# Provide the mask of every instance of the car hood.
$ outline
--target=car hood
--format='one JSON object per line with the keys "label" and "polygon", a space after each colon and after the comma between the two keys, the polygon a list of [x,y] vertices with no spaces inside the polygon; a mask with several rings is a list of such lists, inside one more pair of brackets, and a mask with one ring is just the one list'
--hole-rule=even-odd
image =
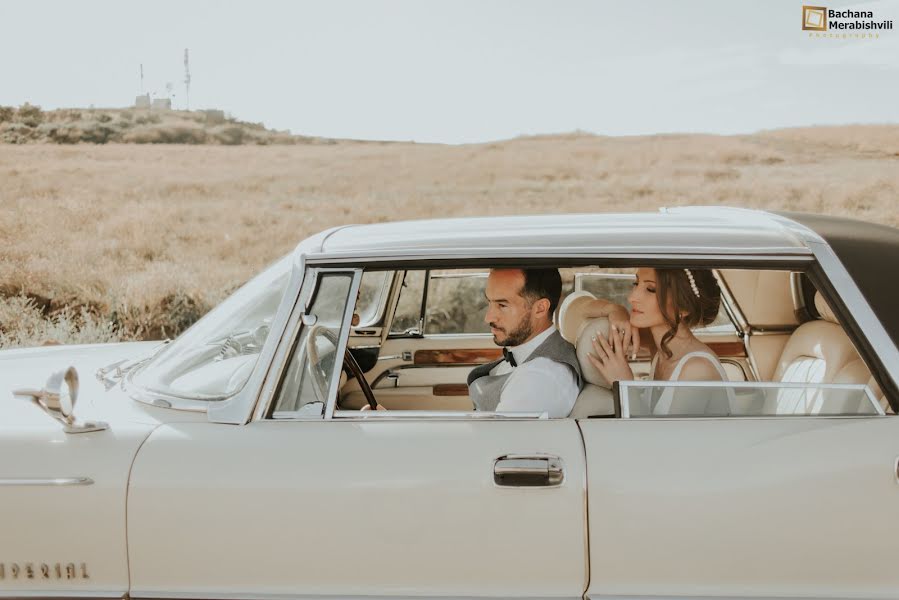
{"label": "car hood", "polygon": [[71,366],[76,368],[79,378],[79,391],[74,415],[80,420],[101,420],[112,425],[117,422],[153,424],[175,421],[206,419],[202,413],[186,413],[150,406],[133,400],[125,394],[119,384],[108,389],[96,376],[98,369],[122,360],[131,361],[151,355],[159,341],[108,344],[56,346],[16,349],[0,351],[0,428],[13,427],[45,426],[56,423],[39,408],[25,398],[13,394],[14,390],[28,389],[41,390],[50,375]]}

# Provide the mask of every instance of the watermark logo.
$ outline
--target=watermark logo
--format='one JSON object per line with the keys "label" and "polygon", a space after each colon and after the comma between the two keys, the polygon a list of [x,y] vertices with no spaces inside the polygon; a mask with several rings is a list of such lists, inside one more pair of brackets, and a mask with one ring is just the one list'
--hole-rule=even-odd
{"label": "watermark logo", "polygon": [[802,8],[802,30],[809,32],[807,37],[841,39],[879,39],[881,32],[893,30],[893,20],[876,14],[870,10],[835,9],[819,6],[804,6]]}
{"label": "watermark logo", "polygon": [[827,8],[814,6],[802,6],[802,29],[809,31],[827,31]]}

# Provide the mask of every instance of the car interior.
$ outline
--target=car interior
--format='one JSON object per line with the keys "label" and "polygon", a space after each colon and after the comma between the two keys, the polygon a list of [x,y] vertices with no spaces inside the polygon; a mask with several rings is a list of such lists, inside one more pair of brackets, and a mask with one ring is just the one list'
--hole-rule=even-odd
{"label": "car interior", "polygon": [[[722,291],[721,311],[711,325],[693,330],[695,335],[716,353],[734,387],[725,403],[711,399],[696,404],[697,390],[693,390],[691,401],[665,415],[646,408],[645,416],[756,416],[866,414],[874,405],[879,414],[895,414],[837,316],[804,273],[785,270],[721,269],[713,271]],[[389,411],[473,411],[465,379],[473,367],[495,360],[502,355],[483,320],[486,309],[485,290],[488,269],[447,269],[365,270],[354,307],[343,370],[338,381],[337,412],[357,411],[375,402]],[[606,319],[584,319],[572,307],[576,298],[594,295],[628,307],[627,298],[633,284],[635,268],[562,267],[563,295],[554,319],[563,337],[575,346],[585,382],[570,418],[621,417],[621,397],[589,363],[590,340],[596,331],[607,332]],[[644,349],[630,362],[638,383],[648,379],[651,355]],[[641,411],[637,394],[628,386],[632,417]],[[335,347],[339,326],[331,336]]]}

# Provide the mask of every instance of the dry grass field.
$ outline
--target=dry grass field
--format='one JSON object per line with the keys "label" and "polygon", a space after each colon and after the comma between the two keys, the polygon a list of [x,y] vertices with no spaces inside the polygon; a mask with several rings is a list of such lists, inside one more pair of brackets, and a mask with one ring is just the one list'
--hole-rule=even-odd
{"label": "dry grass field", "polygon": [[673,205],[718,204],[794,210],[851,216],[899,226],[899,126],[848,126],[774,131],[747,136],[673,135],[615,138],[576,134],[524,138],[478,145],[449,146],[402,143],[356,143],[220,146],[106,144],[102,145],[0,145],[0,346],[33,345],[48,339],[75,342],[157,338],[177,334],[260,268],[293,248],[305,236],[333,225],[431,217],[566,212],[646,211]]}

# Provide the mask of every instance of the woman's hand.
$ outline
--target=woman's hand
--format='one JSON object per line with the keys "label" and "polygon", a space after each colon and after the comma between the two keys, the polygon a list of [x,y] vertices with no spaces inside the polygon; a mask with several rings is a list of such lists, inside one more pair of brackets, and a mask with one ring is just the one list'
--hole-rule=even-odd
{"label": "woman's hand", "polygon": [[[366,403],[360,408],[360,412],[372,410],[370,405]],[[386,411],[387,409],[382,406],[383,405],[377,404],[377,408],[374,410],[382,411]]]}
{"label": "woman's hand", "polygon": [[625,308],[616,306],[616,310],[614,310],[609,314],[608,319],[610,327],[610,336],[614,337],[614,333],[623,332],[623,337],[622,350],[626,357],[630,348],[630,360],[636,360],[637,353],[640,347],[640,338],[639,329],[631,325],[630,321],[630,317]]}
{"label": "woman's hand", "polygon": [[634,376],[625,353],[625,332],[623,328],[610,328],[610,335],[608,339],[600,333],[592,338],[594,353],[587,356],[590,362],[610,384],[619,380],[633,380]]}

